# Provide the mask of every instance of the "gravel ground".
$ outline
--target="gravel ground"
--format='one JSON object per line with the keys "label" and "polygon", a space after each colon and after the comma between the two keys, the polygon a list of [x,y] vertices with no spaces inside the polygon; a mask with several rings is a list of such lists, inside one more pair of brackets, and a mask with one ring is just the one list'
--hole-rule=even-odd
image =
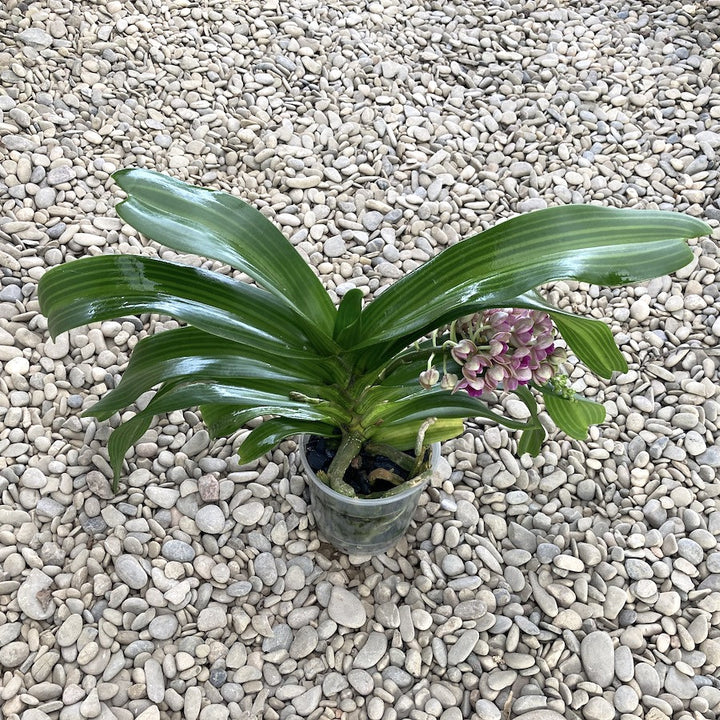
{"label": "gravel ground", "polygon": [[372,559],[348,558],[318,541],[291,442],[253,466],[238,466],[233,453],[243,434],[213,443],[193,411],[159,418],[128,460],[126,491],[112,497],[105,445],[109,427],[79,415],[116,383],[138,338],[175,325],[162,317],[122,318],[49,339],[34,291],[44,269],[86,254],[126,252],[175,257],[124,226],[111,209],[120,198],[108,174],[119,167],[142,166],[239,194],[275,218],[337,298],[357,285],[369,296],[467,234],[521,211],[577,202],[675,210],[718,223],[718,154],[720,150],[719,2],[419,1],[408,8],[394,0],[225,0],[5,0],[0,11],[0,363],[0,717],[12,720],[74,719],[167,720],[351,719],[706,720],[720,717],[720,443],[718,439],[718,249],[709,237],[690,242],[697,259],[675,276],[620,290],[558,282],[548,293],[555,301],[609,321],[631,369],[606,385],[576,368],[574,384],[605,404],[609,420],[582,444],[554,434],[538,458],[514,458],[515,436],[502,429],[474,427],[446,446],[441,478],[425,493],[408,538],[390,553]]}

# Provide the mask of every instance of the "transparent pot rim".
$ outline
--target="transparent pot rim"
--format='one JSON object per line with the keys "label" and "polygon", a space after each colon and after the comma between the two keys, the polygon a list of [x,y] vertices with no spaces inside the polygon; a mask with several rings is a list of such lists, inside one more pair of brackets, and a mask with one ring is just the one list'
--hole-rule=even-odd
{"label": "transparent pot rim", "polygon": [[422,490],[436,471],[441,457],[441,446],[439,442],[434,443],[430,446],[431,452],[430,467],[420,475],[417,483],[402,492],[383,498],[354,498],[343,495],[334,490],[317,478],[316,474],[309,465],[305,451],[307,441],[310,436],[306,434],[298,436],[298,449],[303,469],[306,475],[316,488],[330,497],[349,505],[357,505],[365,508],[372,507],[380,508],[384,506],[396,503]]}

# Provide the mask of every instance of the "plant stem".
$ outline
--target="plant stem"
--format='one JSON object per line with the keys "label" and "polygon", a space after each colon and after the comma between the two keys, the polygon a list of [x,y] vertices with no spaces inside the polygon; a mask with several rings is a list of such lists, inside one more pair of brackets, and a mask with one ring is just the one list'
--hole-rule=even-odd
{"label": "plant stem", "polygon": [[397,449],[390,445],[383,443],[371,443],[366,444],[365,448],[369,453],[377,455],[383,455],[408,472],[412,470],[414,463],[413,459],[408,454]]}
{"label": "plant stem", "polygon": [[331,488],[345,484],[343,478],[351,462],[360,453],[364,439],[363,435],[357,431],[349,431],[343,433],[342,439],[334,457],[328,469],[327,474]]}

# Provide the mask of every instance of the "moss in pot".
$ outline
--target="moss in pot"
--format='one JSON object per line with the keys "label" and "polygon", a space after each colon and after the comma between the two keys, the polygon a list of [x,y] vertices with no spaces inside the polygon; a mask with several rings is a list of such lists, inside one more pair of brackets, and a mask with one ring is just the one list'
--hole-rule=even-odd
{"label": "moss in pot", "polygon": [[[291,436],[314,436],[335,444],[334,457],[316,473],[317,483],[357,507],[415,492],[428,479],[428,447],[461,434],[464,419],[494,421],[521,432],[517,453],[538,453],[546,434],[536,399],[540,397],[551,420],[570,437],[584,439],[589,425],[604,421],[605,408],[573,393],[562,370],[566,349],[595,373],[605,378],[628,367],[607,326],[599,320],[575,316],[546,303],[535,288],[553,280],[570,279],[603,285],[622,285],[666,274],[686,265],[693,257],[684,239],[710,233],[702,221],[675,213],[586,206],[555,207],[512,218],[448,248],[365,304],[359,287],[346,292],[337,307],[302,256],[262,213],[230,194],[198,188],[149,170],[129,169],[112,176],[128,197],[116,207],[120,217],[147,237],[173,250],[214,259],[250,276],[255,286],[233,276],[141,255],[104,255],[80,259],[49,270],[39,281],[39,302],[53,336],[79,325],[140,313],[158,313],[176,318],[183,326],[139,340],[119,385],[85,413],[104,421],[132,404],[139,396],[156,387],[152,400],[113,431],[107,447],[117,487],[126,453],[141,438],[157,414],[198,406],[211,435],[225,437],[261,417],[239,448],[240,462],[252,462]],[[513,392],[528,407],[528,420],[518,421],[491,410],[486,401],[498,392]],[[366,451],[392,462],[364,485],[350,482],[349,470]],[[374,548],[396,541],[373,531],[381,522],[371,513],[361,522],[361,540]],[[352,537],[332,541],[359,549]],[[351,533],[341,521],[338,533]]]}

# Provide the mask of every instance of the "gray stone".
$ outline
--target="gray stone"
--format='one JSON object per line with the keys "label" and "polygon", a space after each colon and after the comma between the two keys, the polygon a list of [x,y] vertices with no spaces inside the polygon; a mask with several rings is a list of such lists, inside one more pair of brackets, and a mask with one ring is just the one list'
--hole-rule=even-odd
{"label": "gray stone", "polygon": [[611,686],[614,675],[614,651],[612,639],[607,632],[598,630],[590,633],[583,638],[580,645],[580,655],[583,667],[589,680],[596,683],[604,688]]}
{"label": "gray stone", "polygon": [[632,713],[637,707],[639,703],[639,699],[636,691],[628,685],[624,685],[616,689],[613,701],[615,708],[618,712],[625,713]]}
{"label": "gray stone", "polygon": [[346,251],[346,245],[344,240],[339,236],[336,236],[329,238],[325,241],[323,249],[325,255],[329,258],[341,257]]}
{"label": "gray stone", "polygon": [[48,620],[53,614],[55,609],[50,590],[53,580],[39,569],[33,568],[26,579],[18,588],[17,600],[20,610],[32,620]]}
{"label": "gray stone", "polygon": [[617,678],[623,682],[628,682],[634,678],[634,660],[630,648],[626,646],[620,645],[615,650],[615,674]]}
{"label": "gray stone", "polygon": [[53,41],[52,36],[40,28],[32,27],[34,28],[29,28],[17,34],[17,39],[22,43],[39,49],[43,49],[51,46]]}
{"label": "gray stone", "polygon": [[264,585],[269,586],[274,585],[278,578],[278,572],[274,556],[268,552],[262,552],[254,559],[254,565],[255,575],[261,579]]}
{"label": "gray stone", "polygon": [[124,554],[115,559],[114,566],[119,579],[133,589],[139,590],[145,586],[148,581],[148,577],[143,567],[136,557],[128,554]]}
{"label": "gray stone", "polygon": [[178,540],[172,539],[165,542],[161,548],[161,552],[164,558],[179,562],[191,562],[195,557],[195,550],[188,543]]}
{"label": "gray stone", "polygon": [[367,619],[366,611],[364,606],[357,596],[345,589],[337,586],[333,586],[328,607],[328,611],[330,618],[339,624],[352,629],[357,629],[363,626]]}
{"label": "gray stone", "polygon": [[664,685],[667,692],[683,700],[690,700],[696,696],[698,692],[698,688],[690,677],[681,672],[674,667],[670,667],[665,675]]}
{"label": "gray stone", "polygon": [[318,635],[317,631],[314,627],[307,625],[299,629],[295,635],[292,643],[288,651],[291,658],[298,660],[306,657],[312,653],[316,648],[318,644]]}
{"label": "gray stone", "polygon": [[38,190],[34,198],[35,206],[39,209],[46,209],[55,204],[57,193],[55,189],[50,187],[43,187]]}
{"label": "gray stone", "polygon": [[659,676],[655,668],[651,665],[647,663],[642,662],[635,665],[635,679],[644,695],[656,696],[659,694],[661,685]]}
{"label": "gray stone", "polygon": [[178,490],[173,488],[165,488],[152,485],[145,488],[145,493],[152,502],[160,507],[167,509],[173,509],[179,498],[180,494]]}
{"label": "gray stone", "polygon": [[385,655],[387,651],[388,639],[384,633],[378,632],[373,632],[368,635],[367,640],[353,661],[353,667],[364,669],[368,669],[376,665]]}
{"label": "gray stone", "polygon": [[367,696],[373,691],[374,683],[371,675],[365,670],[357,668],[350,671],[347,675],[349,683],[358,694],[362,696]]}
{"label": "gray stone", "polygon": [[21,641],[14,641],[0,648],[0,666],[9,669],[20,666],[29,657],[30,649],[26,643]]}
{"label": "gray stone", "polygon": [[58,629],[56,636],[57,643],[61,647],[68,647],[74,644],[78,639],[83,628],[83,619],[81,615],[77,614],[70,614]]}
{"label": "gray stone", "polygon": [[74,168],[64,165],[51,169],[48,173],[46,177],[48,185],[53,186],[70,182],[72,180],[77,176]]}
{"label": "gray stone", "polygon": [[147,697],[154,703],[160,703],[164,701],[165,695],[165,680],[161,666],[159,662],[153,658],[149,658],[145,663],[143,669],[145,673]]}
{"label": "gray stone", "polygon": [[223,530],[225,523],[225,517],[221,508],[216,505],[207,505],[199,509],[195,517],[195,523],[200,531],[210,534],[220,534]]}
{"label": "gray stone", "polygon": [[265,507],[263,503],[254,501],[240,506],[235,509],[232,514],[234,519],[241,525],[246,526],[251,526],[256,524],[262,517],[264,513]]}
{"label": "gray stone", "polygon": [[297,714],[303,717],[307,717],[313,713],[319,705],[322,695],[322,689],[319,684],[298,696],[293,698],[291,702]]}
{"label": "gray stone", "polygon": [[467,659],[472,652],[480,637],[480,633],[474,629],[470,629],[463,632],[458,639],[450,648],[447,655],[447,661],[449,666],[455,666]]}
{"label": "gray stone", "polygon": [[178,627],[178,620],[176,615],[172,614],[164,614],[156,617],[151,621],[148,627],[148,631],[153,639],[164,640],[168,640],[174,635]]}
{"label": "gray stone", "polygon": [[199,632],[204,632],[222,628],[227,626],[227,615],[225,607],[218,604],[214,603],[200,611],[197,620],[197,628]]}
{"label": "gray stone", "polygon": [[587,720],[614,720],[616,716],[615,709],[604,697],[598,696],[590,698],[583,708],[583,717]]}

